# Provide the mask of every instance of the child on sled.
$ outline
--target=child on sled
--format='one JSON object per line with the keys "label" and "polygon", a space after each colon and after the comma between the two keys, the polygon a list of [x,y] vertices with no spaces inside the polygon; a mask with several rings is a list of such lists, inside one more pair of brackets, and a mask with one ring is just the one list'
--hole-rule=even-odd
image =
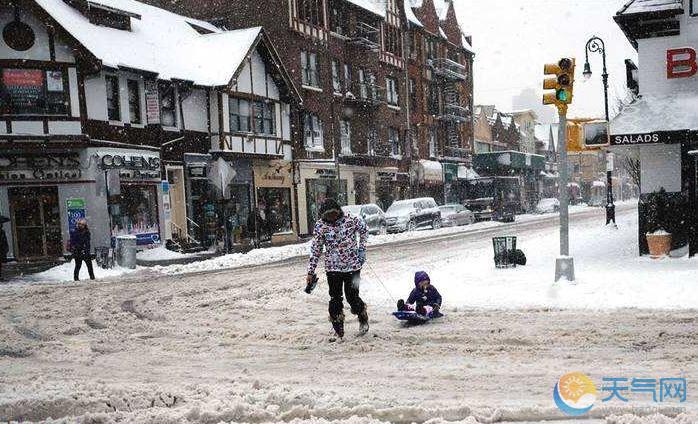
{"label": "child on sled", "polygon": [[425,316],[440,316],[440,310],[442,298],[437,289],[431,284],[429,275],[425,271],[420,271],[415,273],[414,281],[415,287],[411,292],[407,300],[400,299],[397,303],[398,311],[415,311],[417,314]]}

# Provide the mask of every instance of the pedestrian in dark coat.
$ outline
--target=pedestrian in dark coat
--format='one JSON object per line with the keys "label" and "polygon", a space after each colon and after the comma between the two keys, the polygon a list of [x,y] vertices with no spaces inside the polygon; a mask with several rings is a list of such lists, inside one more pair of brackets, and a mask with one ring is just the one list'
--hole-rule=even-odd
{"label": "pedestrian in dark coat", "polygon": [[75,230],[70,235],[70,251],[72,254],[75,262],[74,273],[74,280],[79,282],[79,275],[83,260],[87,267],[90,279],[95,280],[92,264],[91,249],[91,237],[86,219],[82,219],[77,222]]}
{"label": "pedestrian in dark coat", "polygon": [[412,310],[422,315],[428,315],[434,313],[438,313],[442,302],[442,297],[436,288],[431,284],[429,275],[423,271],[419,271],[415,273],[414,282],[415,287],[409,295],[407,301],[400,299],[397,306],[399,311],[406,310]]}
{"label": "pedestrian in dark coat", "polygon": [[7,237],[3,227],[2,228],[3,223],[0,218],[0,281],[4,280],[3,279],[2,272],[3,263],[6,261],[7,255],[9,251],[9,247]]}

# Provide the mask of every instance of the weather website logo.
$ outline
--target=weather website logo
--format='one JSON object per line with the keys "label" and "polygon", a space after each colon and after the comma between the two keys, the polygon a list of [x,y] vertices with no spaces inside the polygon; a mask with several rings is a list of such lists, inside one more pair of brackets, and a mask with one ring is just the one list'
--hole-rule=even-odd
{"label": "weather website logo", "polygon": [[590,411],[594,403],[597,399],[597,389],[592,380],[587,376],[579,372],[571,372],[562,376],[555,385],[553,393],[554,400],[558,408],[567,415],[574,416],[582,415]]}

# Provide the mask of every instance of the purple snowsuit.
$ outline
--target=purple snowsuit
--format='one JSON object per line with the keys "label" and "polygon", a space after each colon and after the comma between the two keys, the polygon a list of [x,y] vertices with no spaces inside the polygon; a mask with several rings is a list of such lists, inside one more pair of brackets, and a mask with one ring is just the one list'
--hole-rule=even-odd
{"label": "purple snowsuit", "polygon": [[439,292],[433,285],[429,285],[426,290],[422,290],[419,286],[421,282],[430,279],[427,273],[423,271],[420,271],[415,274],[415,287],[411,292],[406,302],[405,303],[409,305],[416,303],[426,306],[434,306],[438,305],[440,307],[442,302],[442,298]]}

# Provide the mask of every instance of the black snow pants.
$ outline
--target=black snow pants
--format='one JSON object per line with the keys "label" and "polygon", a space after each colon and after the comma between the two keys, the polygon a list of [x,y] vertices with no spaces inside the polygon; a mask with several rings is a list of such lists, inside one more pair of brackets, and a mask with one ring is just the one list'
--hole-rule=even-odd
{"label": "black snow pants", "polygon": [[75,263],[74,272],[74,280],[79,282],[79,275],[83,260],[86,265],[90,279],[93,280],[95,279],[92,263],[91,256],[92,255],[87,254],[83,255],[75,255],[74,258]]}
{"label": "black snow pants", "polygon": [[329,305],[329,313],[331,321],[343,321],[343,290],[347,301],[351,308],[351,313],[355,315],[362,313],[365,309],[365,305],[359,295],[360,270],[352,272],[327,272],[327,278],[329,289],[330,300]]}

